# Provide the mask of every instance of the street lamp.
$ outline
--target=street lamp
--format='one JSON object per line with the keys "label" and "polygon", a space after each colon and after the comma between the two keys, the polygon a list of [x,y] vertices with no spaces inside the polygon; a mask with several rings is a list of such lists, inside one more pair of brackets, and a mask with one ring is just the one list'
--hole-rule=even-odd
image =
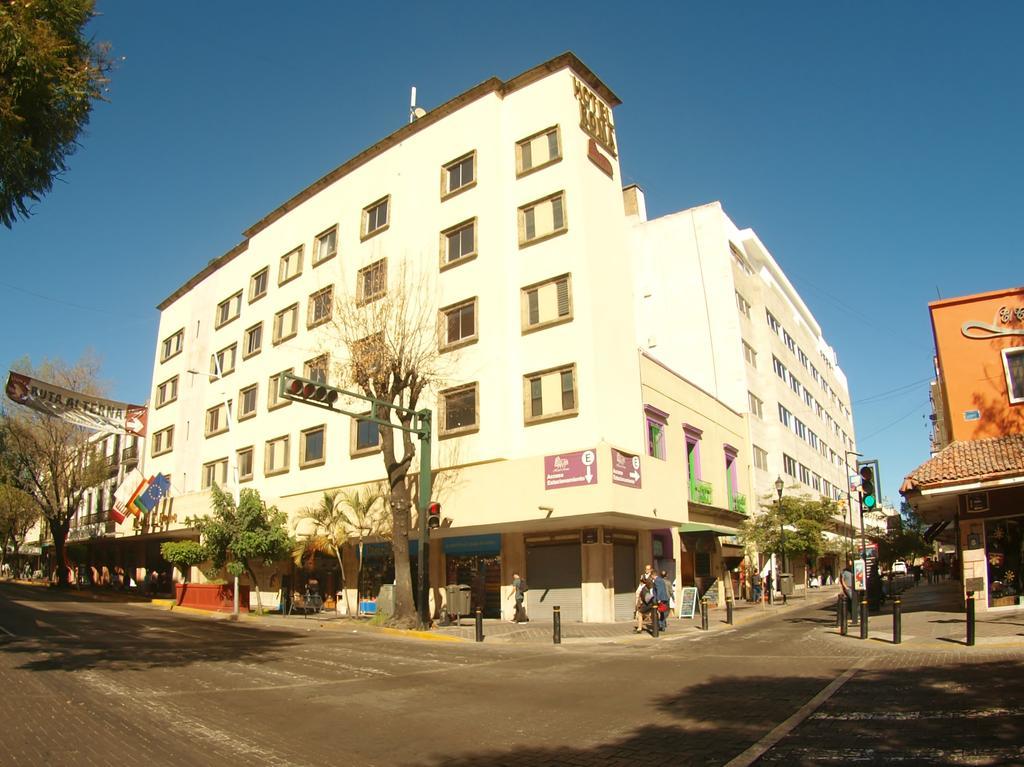
{"label": "street lamp", "polygon": [[[780,555],[782,572],[786,572],[785,561],[785,544],[784,523],[782,513],[782,499],[784,486],[784,482],[779,475],[774,484],[778,498],[778,509],[780,529]],[[778,586],[781,594],[781,580],[779,580]]]}

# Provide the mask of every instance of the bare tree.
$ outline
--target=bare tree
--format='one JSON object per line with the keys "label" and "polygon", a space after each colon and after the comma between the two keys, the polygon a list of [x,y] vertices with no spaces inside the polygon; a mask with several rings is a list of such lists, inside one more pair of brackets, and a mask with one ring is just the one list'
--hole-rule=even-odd
{"label": "bare tree", "polygon": [[[46,521],[54,544],[57,566],[57,584],[63,586],[68,585],[68,565],[65,546],[71,521],[81,504],[86,491],[106,479],[106,464],[89,441],[91,431],[62,419],[40,413],[7,400],[3,420],[5,461],[19,488],[29,495]],[[27,360],[16,363],[15,370],[82,394],[98,396],[102,393],[98,381],[98,361],[86,356],[72,367],[60,361],[44,361],[35,371]]]}
{"label": "bare tree", "polygon": [[[355,297],[341,290],[333,308],[330,331],[332,347],[344,346],[349,356],[334,366],[341,386],[389,404],[377,406],[375,416],[407,429],[414,427],[414,411],[421,407],[427,394],[438,390],[443,380],[447,362],[441,353],[437,304],[431,277],[419,274],[403,259],[388,273],[385,261],[360,273]],[[381,426],[379,431],[388,489],[388,505],[391,511],[392,539],[396,578],[394,621],[410,625],[415,619],[408,540],[413,518],[411,511],[414,497],[408,475],[417,449],[412,432]]]}

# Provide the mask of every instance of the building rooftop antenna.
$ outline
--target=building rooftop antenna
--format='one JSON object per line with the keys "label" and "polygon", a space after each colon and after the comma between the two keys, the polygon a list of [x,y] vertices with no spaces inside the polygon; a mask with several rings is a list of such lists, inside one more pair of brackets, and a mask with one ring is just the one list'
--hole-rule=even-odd
{"label": "building rooftop antenna", "polygon": [[416,106],[416,86],[411,86],[411,93],[409,115],[409,122],[411,123],[427,114],[425,109]]}

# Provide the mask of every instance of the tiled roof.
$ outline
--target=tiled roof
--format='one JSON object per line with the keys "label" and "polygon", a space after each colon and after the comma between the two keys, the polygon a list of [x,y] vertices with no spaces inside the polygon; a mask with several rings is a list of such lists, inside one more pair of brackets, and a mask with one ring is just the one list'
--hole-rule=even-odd
{"label": "tiled roof", "polygon": [[1024,434],[1012,434],[993,438],[953,442],[928,461],[919,466],[905,478],[900,492],[923,489],[959,482],[988,480],[1024,474]]}

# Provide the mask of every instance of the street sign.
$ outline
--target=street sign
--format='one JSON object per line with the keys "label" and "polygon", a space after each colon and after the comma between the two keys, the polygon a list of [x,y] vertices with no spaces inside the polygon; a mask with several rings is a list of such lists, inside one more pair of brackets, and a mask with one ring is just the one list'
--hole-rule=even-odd
{"label": "street sign", "polygon": [[866,588],[866,573],[864,560],[860,559],[856,559],[853,563],[854,567],[854,588],[858,591],[864,591]]}
{"label": "street sign", "polygon": [[576,452],[545,456],[544,461],[544,477],[545,489],[558,489],[566,487],[593,485],[597,482],[596,452],[592,450],[585,450]]}
{"label": "street sign", "polygon": [[698,595],[696,587],[683,587],[681,591],[681,595],[679,611],[679,618],[688,618],[692,619],[694,617]]}
{"label": "street sign", "polygon": [[641,471],[641,462],[639,456],[623,452],[612,447],[611,451],[612,463],[612,483],[640,489],[642,485]]}

